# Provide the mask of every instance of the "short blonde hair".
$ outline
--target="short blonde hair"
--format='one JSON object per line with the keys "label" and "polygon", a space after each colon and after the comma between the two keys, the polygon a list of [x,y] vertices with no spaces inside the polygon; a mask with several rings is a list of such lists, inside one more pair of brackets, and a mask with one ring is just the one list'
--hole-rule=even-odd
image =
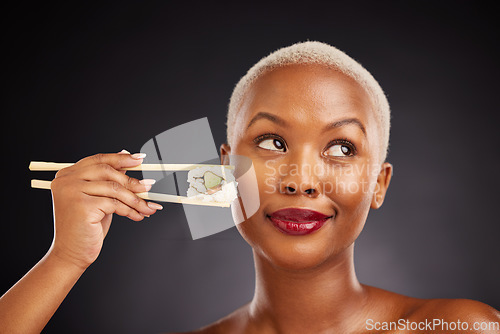
{"label": "short blonde hair", "polygon": [[230,146],[234,133],[234,126],[237,114],[241,106],[245,94],[251,85],[262,75],[270,70],[289,65],[308,64],[317,64],[332,68],[354,79],[368,94],[372,102],[378,120],[381,143],[381,162],[385,161],[387,155],[389,143],[390,121],[390,109],[388,101],[381,87],[372,75],[359,63],[340,50],[330,45],[316,41],[308,41],[294,44],[277,50],[263,58],[250,68],[246,74],[242,77],[236,85],[231,96],[227,116],[227,142]]}

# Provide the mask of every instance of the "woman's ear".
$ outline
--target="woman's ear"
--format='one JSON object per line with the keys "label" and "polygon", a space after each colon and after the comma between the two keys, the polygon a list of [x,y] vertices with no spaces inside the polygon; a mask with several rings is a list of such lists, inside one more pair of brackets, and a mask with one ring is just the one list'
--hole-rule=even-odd
{"label": "woman's ear", "polygon": [[220,147],[220,153],[221,165],[229,165],[229,157],[231,150],[231,149],[229,145],[224,143]]}
{"label": "woman's ear", "polygon": [[372,209],[377,209],[381,207],[384,201],[386,193],[390,183],[393,172],[393,167],[390,163],[386,162],[382,164],[381,169],[379,173],[377,179],[377,183],[373,195],[371,206]]}

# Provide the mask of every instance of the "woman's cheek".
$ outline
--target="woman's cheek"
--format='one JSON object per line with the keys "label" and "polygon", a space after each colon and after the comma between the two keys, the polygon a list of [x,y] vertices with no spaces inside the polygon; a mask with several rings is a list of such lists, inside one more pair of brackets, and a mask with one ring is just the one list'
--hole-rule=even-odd
{"label": "woman's cheek", "polygon": [[278,191],[278,187],[276,181],[277,180],[273,177],[265,177],[264,180],[263,185],[258,188],[264,190],[262,191],[261,192],[262,196],[264,196],[277,193]]}
{"label": "woman's cheek", "polygon": [[262,161],[254,160],[254,165],[261,199],[265,197],[279,192],[277,180],[276,176],[278,175],[277,166],[277,162],[274,160],[268,160]]}
{"label": "woman's cheek", "polygon": [[323,184],[325,194],[331,198],[333,202],[338,204],[339,208],[346,213],[356,211],[366,211],[369,207],[373,191],[373,182],[370,181],[370,177],[365,173],[340,173]]}

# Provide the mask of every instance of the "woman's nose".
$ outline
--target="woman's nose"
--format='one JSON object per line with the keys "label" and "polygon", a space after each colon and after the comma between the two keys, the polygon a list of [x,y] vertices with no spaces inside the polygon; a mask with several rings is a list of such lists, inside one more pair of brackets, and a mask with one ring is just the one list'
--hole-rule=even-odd
{"label": "woman's nose", "polygon": [[316,160],[313,158],[309,158],[305,155],[301,155],[300,159],[295,159],[288,164],[287,168],[281,168],[281,170],[286,172],[279,177],[279,188],[281,193],[292,195],[304,195],[310,197],[317,197],[321,193],[319,179],[314,173],[315,169],[311,162]]}
{"label": "woman's nose", "polygon": [[288,194],[302,194],[306,195],[310,197],[317,197],[319,193],[318,189],[314,186],[313,185],[309,186],[308,186],[301,184],[298,185],[292,182],[290,183],[282,183],[281,189],[281,193]]}

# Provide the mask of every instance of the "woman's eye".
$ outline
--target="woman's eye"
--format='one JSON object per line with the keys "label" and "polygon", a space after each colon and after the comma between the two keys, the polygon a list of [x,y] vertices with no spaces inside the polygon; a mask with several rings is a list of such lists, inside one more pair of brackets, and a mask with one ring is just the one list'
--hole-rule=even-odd
{"label": "woman's eye", "polygon": [[280,140],[275,138],[270,138],[272,139],[267,139],[263,140],[259,143],[258,144],[259,147],[268,150],[285,152],[286,150],[285,144]]}
{"label": "woman's eye", "polygon": [[348,145],[342,144],[336,144],[331,146],[326,150],[325,155],[329,156],[342,157],[351,156],[355,153],[353,148]]}

